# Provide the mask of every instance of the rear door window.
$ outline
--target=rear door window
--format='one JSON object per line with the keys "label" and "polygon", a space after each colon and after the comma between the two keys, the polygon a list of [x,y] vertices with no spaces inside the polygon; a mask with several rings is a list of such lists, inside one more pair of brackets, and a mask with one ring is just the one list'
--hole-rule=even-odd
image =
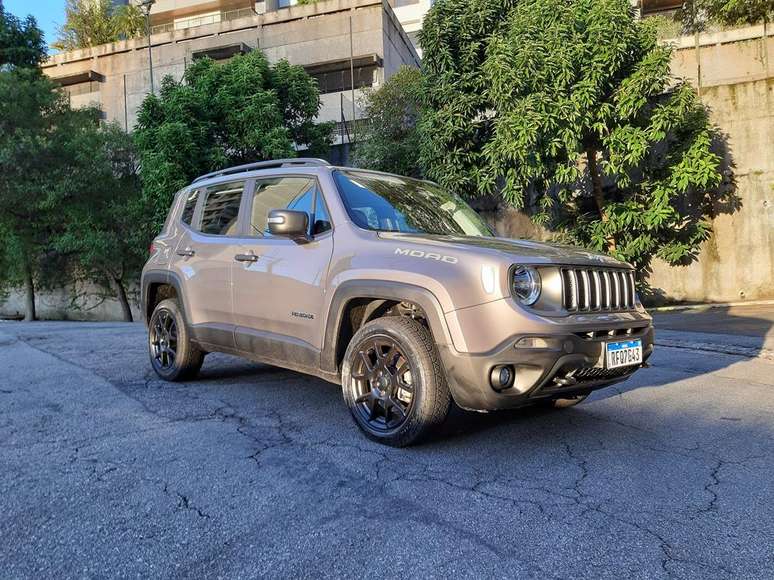
{"label": "rear door window", "polygon": [[202,214],[199,230],[204,234],[227,236],[238,234],[238,219],[240,205],[246,182],[240,181],[214,185],[206,189]]}

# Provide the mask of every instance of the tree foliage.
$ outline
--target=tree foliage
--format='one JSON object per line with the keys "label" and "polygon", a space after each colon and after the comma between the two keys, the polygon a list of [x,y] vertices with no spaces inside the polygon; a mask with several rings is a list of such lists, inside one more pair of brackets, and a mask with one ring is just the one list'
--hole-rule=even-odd
{"label": "tree foliage", "polygon": [[356,146],[353,153],[353,162],[356,166],[405,175],[419,177],[420,173],[418,154],[420,142],[418,123],[421,114],[422,92],[422,76],[420,71],[414,67],[403,66],[379,88],[366,91],[364,98],[365,104],[365,115],[369,120],[367,128],[361,135],[362,140]]}
{"label": "tree foliage", "polygon": [[159,95],[149,95],[142,104],[135,133],[135,139],[139,150],[144,194],[153,208],[153,216],[149,223],[149,235],[154,235],[162,225],[174,192],[185,186],[198,175],[231,165],[262,160],[297,156],[294,145],[308,147],[310,154],[326,154],[330,144],[331,124],[314,125],[313,121],[319,110],[319,93],[315,80],[300,67],[282,61],[271,67],[261,51],[254,51],[220,65],[206,58],[195,61],[180,82],[165,77]]}
{"label": "tree foliage", "polygon": [[0,288],[23,286],[26,292],[26,319],[35,319],[35,292],[39,286],[61,286],[75,278],[100,283],[120,297],[126,295],[125,287],[138,272],[143,260],[136,244],[137,218],[129,210],[139,202],[139,188],[132,182],[134,165],[129,138],[115,127],[101,126],[97,109],[72,110],[66,95],[36,67],[45,54],[40,32],[29,19],[24,25],[0,12],[0,51],[4,60],[0,72]]}
{"label": "tree foliage", "polygon": [[0,70],[7,70],[13,67],[37,67],[46,55],[46,49],[42,33],[33,17],[29,15],[24,21],[5,11],[0,1]]}
{"label": "tree foliage", "polygon": [[690,33],[703,31],[708,23],[716,22],[725,25],[734,25],[755,24],[761,22],[770,22],[774,16],[774,2],[770,0],[685,0],[677,12],[676,16],[682,23],[684,31]]}
{"label": "tree foliage", "polygon": [[93,124],[80,130],[71,143],[74,155],[70,164],[73,180],[80,184],[69,196],[58,214],[59,222],[52,231],[51,248],[65,259],[71,280],[89,282],[103,289],[104,294],[114,296],[121,306],[124,320],[131,321],[132,317],[128,290],[136,283],[141,269],[147,257],[147,242],[138,226],[145,218],[131,137],[115,124],[99,126]]}
{"label": "tree foliage", "polygon": [[95,46],[137,36],[144,32],[145,23],[144,16],[138,6],[132,3],[117,6],[110,0],[68,0],[65,9],[65,24],[59,28],[59,37],[53,46],[60,50],[70,50]]}
{"label": "tree foliage", "polygon": [[62,204],[78,184],[73,180],[69,162],[75,152],[71,146],[73,137],[89,115],[89,111],[71,111],[66,98],[56,88],[38,69],[18,68],[0,72],[0,228],[5,238],[1,248],[9,268],[0,274],[7,284],[22,282],[26,289],[27,300],[26,317],[33,320],[35,285],[58,271],[53,265],[50,251],[51,232],[56,226]]}
{"label": "tree foliage", "polygon": [[636,20],[629,0],[441,0],[429,13],[420,39],[424,48],[425,93],[430,107],[423,121],[422,160],[430,177],[465,195],[498,194],[515,207],[532,210],[536,220],[558,231],[566,239],[644,266],[655,254],[675,265],[691,258],[711,232],[707,218],[718,199],[716,189],[721,180],[719,156],[713,151],[714,130],[692,87],[670,75],[670,48],[657,44],[655,33],[647,23]]}

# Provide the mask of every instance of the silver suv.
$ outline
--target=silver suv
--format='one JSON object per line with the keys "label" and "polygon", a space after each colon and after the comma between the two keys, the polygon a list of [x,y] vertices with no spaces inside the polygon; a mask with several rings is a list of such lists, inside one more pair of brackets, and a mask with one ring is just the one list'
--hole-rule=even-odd
{"label": "silver suv", "polygon": [[208,352],[224,352],[314,375],[342,385],[344,399],[359,427],[371,438],[396,447],[411,444],[434,430],[446,418],[453,404],[467,410],[488,411],[538,403],[564,407],[581,401],[593,390],[629,378],[654,350],[652,321],[637,298],[633,268],[607,256],[570,247],[496,237],[467,203],[430,182],[383,173],[332,166],[318,159],[294,159],[250,164],[203,175],[177,194],[162,233],[156,238],[142,276],[142,302],[148,326],[151,364],[160,377],[172,381],[194,377]]}

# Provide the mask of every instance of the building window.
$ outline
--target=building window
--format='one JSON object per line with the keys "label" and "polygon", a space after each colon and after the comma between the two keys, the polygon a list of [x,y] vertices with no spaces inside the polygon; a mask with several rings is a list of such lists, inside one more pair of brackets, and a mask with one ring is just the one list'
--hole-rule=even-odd
{"label": "building window", "polygon": [[95,81],[90,81],[88,82],[78,83],[62,87],[62,90],[71,97],[95,93],[99,93],[100,89],[100,83]]}
{"label": "building window", "polygon": [[[352,89],[350,67],[332,71],[313,74],[312,76],[317,80],[319,88],[321,94],[340,92]],[[375,74],[378,68],[375,64],[354,68],[354,73],[355,77],[354,88],[360,88],[369,87],[373,86]]]}

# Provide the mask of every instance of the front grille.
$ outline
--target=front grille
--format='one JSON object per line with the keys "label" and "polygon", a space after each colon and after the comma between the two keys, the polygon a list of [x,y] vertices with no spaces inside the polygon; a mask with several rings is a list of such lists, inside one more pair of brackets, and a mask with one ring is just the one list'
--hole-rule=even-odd
{"label": "front grille", "polygon": [[561,268],[563,292],[562,293],[563,307],[569,312],[619,311],[633,309],[635,305],[635,285],[634,274],[631,270],[613,269],[583,268]]}

